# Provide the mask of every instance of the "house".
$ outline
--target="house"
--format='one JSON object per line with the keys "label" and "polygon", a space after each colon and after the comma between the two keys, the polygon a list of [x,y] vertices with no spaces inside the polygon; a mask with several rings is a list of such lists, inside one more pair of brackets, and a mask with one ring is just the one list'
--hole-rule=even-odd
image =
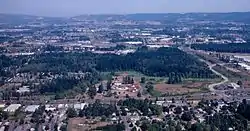
{"label": "house", "polygon": [[23,93],[30,92],[30,89],[28,87],[30,86],[24,86],[15,91],[21,94]]}
{"label": "house", "polygon": [[5,104],[0,104],[0,108],[4,108],[5,106]]}
{"label": "house", "polygon": [[27,112],[35,112],[39,107],[39,105],[30,105],[26,107],[24,111]]}
{"label": "house", "polygon": [[74,109],[81,110],[89,104],[85,103],[76,103],[78,104],[74,104],[73,107]]}
{"label": "house", "polygon": [[9,112],[14,112],[21,107],[21,104],[13,104],[9,105],[6,109],[5,107],[4,111]]}
{"label": "house", "polygon": [[45,105],[45,110],[48,111],[55,111],[56,109],[54,106],[50,105]]}

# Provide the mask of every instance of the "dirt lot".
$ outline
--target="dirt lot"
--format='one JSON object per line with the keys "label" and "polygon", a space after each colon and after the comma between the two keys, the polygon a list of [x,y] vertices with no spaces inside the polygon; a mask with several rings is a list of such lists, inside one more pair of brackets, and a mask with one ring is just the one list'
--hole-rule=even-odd
{"label": "dirt lot", "polygon": [[250,88],[250,81],[243,81],[242,83],[244,84],[242,86],[245,88]]}
{"label": "dirt lot", "polygon": [[209,84],[214,82],[210,81],[196,82],[190,81],[186,81],[185,83],[181,84],[163,84],[165,83],[157,84],[155,86],[155,90],[161,92],[163,94],[167,93],[174,94],[182,94],[194,92],[198,92],[201,91],[201,88],[205,87]]}
{"label": "dirt lot", "polygon": [[199,89],[184,87],[184,85],[180,84],[174,84],[176,85],[168,84],[156,84],[155,86],[155,90],[156,90],[162,93],[172,93],[181,94],[186,93],[199,91]]}
{"label": "dirt lot", "polygon": [[109,124],[108,122],[101,122],[97,120],[91,120],[83,118],[71,118],[69,121],[68,125],[68,129],[66,130],[71,131],[85,131],[89,130],[94,129],[101,126],[105,126]]}
{"label": "dirt lot", "polygon": [[122,97],[126,97],[127,93],[130,97],[136,97],[138,92],[122,91],[120,90],[113,90],[112,93],[116,93],[118,96],[122,98]]}

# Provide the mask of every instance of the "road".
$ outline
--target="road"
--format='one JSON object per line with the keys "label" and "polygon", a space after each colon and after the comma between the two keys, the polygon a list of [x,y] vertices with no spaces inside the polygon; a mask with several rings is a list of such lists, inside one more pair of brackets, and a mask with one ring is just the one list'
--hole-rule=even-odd
{"label": "road", "polygon": [[[219,76],[224,80],[218,83],[215,83],[208,85],[208,89],[212,92],[218,92],[218,90],[215,90],[214,87],[219,85],[224,84],[230,80],[225,76],[219,72],[213,69],[214,66],[216,66],[216,64],[212,64],[209,62],[201,58],[198,59],[203,62],[204,62],[208,65],[210,70],[214,73]],[[180,48],[179,46],[179,49],[191,54],[194,54],[195,55],[197,51],[190,48],[191,47],[187,48]]]}
{"label": "road", "polygon": [[212,64],[209,65],[208,63],[209,66],[209,69],[217,75],[221,77],[221,78],[224,80],[218,83],[214,83],[209,85],[208,87],[210,91],[214,92],[215,91],[214,87],[219,85],[224,84],[230,80],[225,76],[212,68],[217,65],[215,64],[210,65]]}

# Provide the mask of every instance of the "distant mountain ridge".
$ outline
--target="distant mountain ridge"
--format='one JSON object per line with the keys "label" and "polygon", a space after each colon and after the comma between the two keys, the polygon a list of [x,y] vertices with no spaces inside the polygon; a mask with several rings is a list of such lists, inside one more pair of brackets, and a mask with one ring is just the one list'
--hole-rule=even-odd
{"label": "distant mountain ridge", "polygon": [[64,18],[56,17],[49,17],[37,16],[31,15],[15,14],[8,14],[0,13],[0,23],[16,24],[23,24],[36,20],[47,20],[45,21],[54,20],[60,20]]}
{"label": "distant mountain ridge", "polygon": [[250,12],[231,12],[229,13],[141,13],[137,14],[117,15],[83,15],[72,17],[72,19],[77,19],[82,20],[87,19],[92,20],[96,19],[101,20],[113,20],[122,19],[140,21],[144,21],[148,20],[157,21],[176,21],[180,19],[187,19],[195,21],[232,21],[239,22],[250,23]]}
{"label": "distant mountain ridge", "polygon": [[[75,16],[68,19],[75,20],[123,20],[144,21],[176,21],[182,19],[194,21],[222,21],[237,22],[250,23],[250,12],[230,12],[228,13],[147,13],[127,14],[123,15],[117,14],[113,14],[87,15],[83,15]],[[8,14],[1,14],[0,12],[0,23],[24,23],[37,19],[42,18],[45,20],[64,20],[69,18],[51,17],[44,17],[28,15]]]}

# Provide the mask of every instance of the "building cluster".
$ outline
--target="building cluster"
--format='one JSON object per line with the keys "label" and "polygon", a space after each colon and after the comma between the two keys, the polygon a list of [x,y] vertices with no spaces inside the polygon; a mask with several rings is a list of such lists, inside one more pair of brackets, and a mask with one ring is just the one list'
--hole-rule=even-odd
{"label": "building cluster", "polygon": [[[60,130],[62,125],[66,125],[65,121],[67,117],[67,116],[66,112],[68,108],[71,108],[78,111],[83,109],[87,107],[89,103],[85,103],[65,104],[55,104],[35,105],[29,105],[15,104],[11,104],[5,103],[7,104],[0,104],[0,108],[10,116],[8,117],[19,117],[20,113],[21,114],[25,116],[20,116],[22,118],[20,118],[16,121],[9,118],[3,119],[0,124],[0,129],[2,130],[6,129],[7,130],[20,130],[18,129],[25,130],[29,130],[31,131],[36,129],[45,130],[54,130],[56,125],[57,130]],[[44,107],[44,112],[42,116],[40,116],[42,120],[41,125],[43,125],[39,128],[35,127],[36,122],[34,122],[35,116],[38,112],[37,111],[42,107]],[[50,129],[45,129],[45,128],[49,128]]]}
{"label": "building cluster", "polygon": [[125,75],[119,75],[121,76],[116,76],[114,77],[112,82],[111,84],[112,86],[110,87],[114,90],[123,91],[134,92],[138,92],[140,88],[141,88],[139,83],[133,80],[132,80],[133,78],[130,79],[133,81],[129,82],[125,82],[124,79],[124,78],[129,76]]}

